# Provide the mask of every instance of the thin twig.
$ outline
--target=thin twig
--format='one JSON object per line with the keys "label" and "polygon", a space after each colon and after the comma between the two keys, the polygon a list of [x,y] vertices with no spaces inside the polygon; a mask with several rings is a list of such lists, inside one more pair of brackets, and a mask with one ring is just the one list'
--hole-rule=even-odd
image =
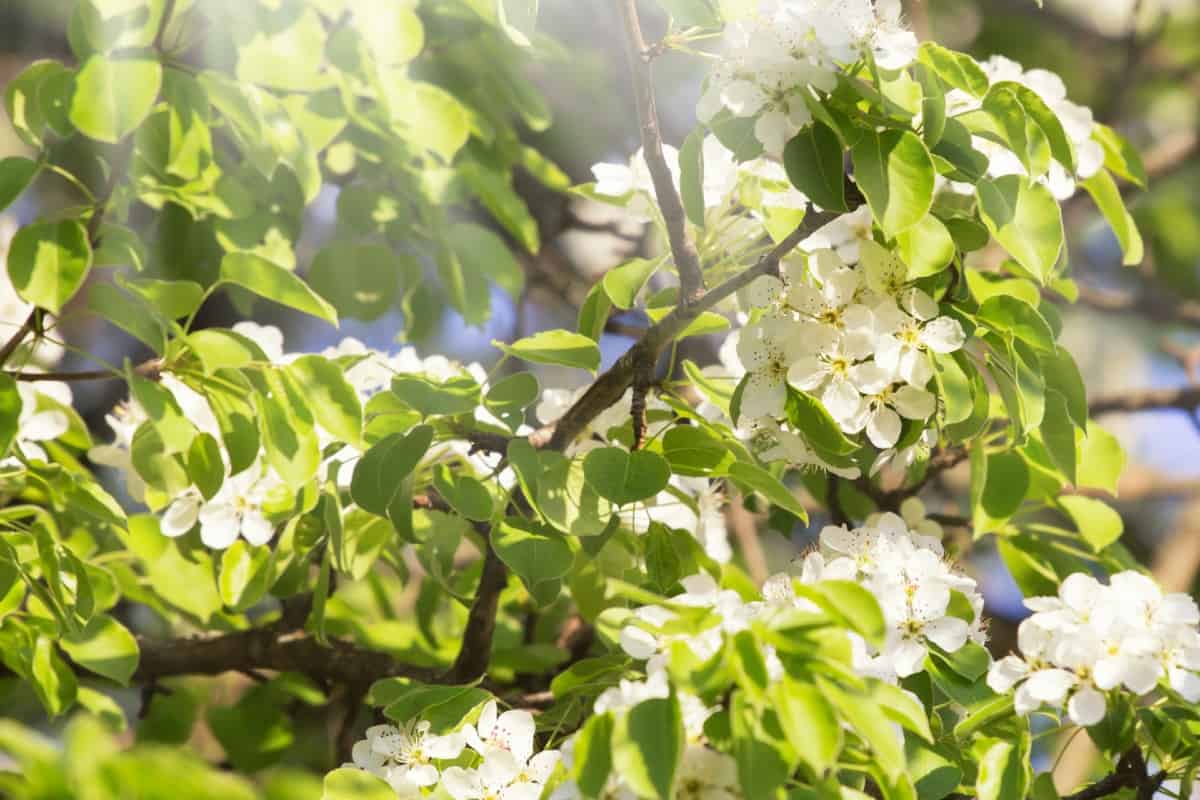
{"label": "thin twig", "polygon": [[1089,402],[1090,415],[1097,416],[1109,413],[1133,413],[1145,411],[1170,410],[1194,411],[1200,407],[1200,385],[1169,389],[1154,389],[1122,393],[1100,397]]}
{"label": "thin twig", "polygon": [[642,33],[635,0],[616,0],[626,31],[626,48],[640,126],[643,154],[653,182],[656,198],[666,224],[670,247],[680,278],[680,304],[685,307],[697,299],[704,291],[703,273],[698,253],[687,229],[686,214],[672,174],[664,155],[663,142],[653,86],[651,62],[647,56],[648,48]]}

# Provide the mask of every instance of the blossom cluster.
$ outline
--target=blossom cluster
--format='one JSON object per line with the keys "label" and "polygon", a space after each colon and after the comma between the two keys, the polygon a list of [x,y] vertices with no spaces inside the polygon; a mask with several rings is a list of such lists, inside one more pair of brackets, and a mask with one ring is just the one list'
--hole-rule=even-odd
{"label": "blossom cluster", "polygon": [[741,329],[736,352],[748,375],[741,401],[742,421],[775,433],[775,423],[784,417],[790,386],[815,394],[846,434],[864,433],[875,447],[887,451],[900,440],[904,418],[923,424],[936,412],[936,395],[927,389],[933,376],[932,354],[949,354],[962,348],[967,338],[959,321],[941,314],[938,304],[925,291],[907,282],[907,267],[896,254],[868,238],[856,242],[857,265],[831,247],[800,254],[785,261],[782,277],[762,276],[750,287],[750,307],[762,310],[761,318]]}
{"label": "blossom cluster", "polygon": [[[161,512],[160,527],[163,534],[173,538],[185,535],[198,525],[202,542],[212,549],[228,549],[240,536],[252,545],[264,545],[273,538],[276,526],[271,515],[272,500],[282,501],[285,507],[290,496],[283,480],[269,465],[264,452],[248,467],[230,475],[230,457],[221,447],[227,475],[216,495],[206,499],[194,485],[168,500]],[[422,358],[410,347],[391,355],[370,349],[354,338],[348,338],[320,353],[327,358],[349,357],[356,360],[345,370],[344,377],[363,403],[388,386],[395,375],[414,374],[441,381],[466,373],[482,383],[487,377],[479,364],[462,366],[441,356]],[[146,500],[145,485],[135,470],[131,452],[135,433],[150,417],[134,397],[129,398],[105,417],[115,436],[111,443],[94,446],[87,454],[94,463],[115,468],[123,475],[128,493],[137,501]],[[162,374],[159,384],[171,393],[185,416],[200,431],[222,442],[218,419],[206,397],[173,374]],[[318,442],[325,457],[319,473],[328,474],[331,468],[340,486],[347,487],[360,452],[352,443],[341,442],[318,426]],[[285,352],[283,334],[278,328],[240,321],[231,330],[255,341],[271,364],[287,364],[302,354]],[[464,444],[459,454],[466,458],[484,458],[470,453]]]}
{"label": "blossom cluster", "polygon": [[1022,622],[1017,633],[1021,656],[1010,655],[994,663],[987,676],[988,685],[1000,694],[1016,688],[1013,702],[1018,713],[1027,714],[1045,705],[1058,711],[1065,703],[1068,717],[1079,726],[1094,725],[1104,719],[1107,709],[1106,693],[1124,690],[1139,698],[1155,690],[1163,680],[1188,703],[1200,702],[1200,611],[1195,600],[1183,593],[1164,594],[1152,579],[1132,570],[1113,575],[1106,586],[1087,573],[1074,573],[1062,583],[1057,597],[1028,597],[1025,605],[1035,613]]}
{"label": "blossom cluster", "polygon": [[725,51],[710,74],[697,111],[701,120],[708,123],[724,110],[739,118],[755,118],[754,133],[768,155],[780,157],[787,142],[813,118],[804,97],[814,89],[828,92],[836,88],[838,71],[868,56],[881,68],[892,70],[903,69],[916,58],[918,45],[915,35],[901,24],[900,0],[774,0],[760,4],[759,12],[728,24],[725,34]]}
{"label": "blossom cluster", "polygon": [[387,724],[373,726],[366,731],[366,739],[356,743],[352,750],[352,763],[344,766],[362,769],[385,780],[402,800],[427,796],[439,788],[455,800],[538,800],[560,760],[560,751],[551,749],[535,752],[535,722],[529,711],[511,710],[500,713],[493,699],[483,706],[477,721],[447,734],[432,734],[429,721],[413,720],[397,726]]}
{"label": "blossom cluster", "polygon": [[[1008,81],[1020,84],[1036,93],[1059,120],[1075,152],[1076,168],[1073,175],[1058,161],[1051,162],[1045,175],[1035,177],[1049,189],[1056,199],[1064,202],[1075,194],[1077,181],[1094,176],[1104,166],[1104,151],[1100,142],[1093,138],[1096,125],[1091,109],[1068,100],[1065,84],[1059,76],[1045,69],[1025,69],[1018,63],[1001,55],[994,55],[980,65],[992,84]],[[1016,154],[999,144],[983,137],[972,136],[972,146],[989,157],[988,176],[995,177],[1012,174],[1027,175],[1027,171]],[[980,108],[980,101],[960,89],[953,89],[946,96],[948,113],[959,114]],[[972,187],[964,186],[965,192],[973,191]]]}
{"label": "blossom cluster", "polygon": [[[816,610],[816,606],[795,591],[794,580],[809,586],[828,580],[854,581],[871,592],[880,606],[887,626],[886,640],[879,650],[853,634],[856,667],[862,674],[892,682],[921,671],[931,643],[946,652],[955,652],[969,641],[981,643],[986,639],[982,624],[983,599],[973,579],[960,573],[944,557],[937,524],[925,518],[923,505],[915,498],[906,502],[900,515],[888,512],[871,517],[862,527],[827,526],[820,534],[820,547],[798,563],[792,573],[781,573],[766,580],[759,600],[746,601],[735,591],[720,588],[712,577],[703,573],[683,579],[684,593],[671,598],[672,604],[708,608],[716,622],[696,635],[668,632],[677,614],[669,608],[653,605],[637,608],[633,622],[622,629],[619,644],[631,657],[646,660],[649,675],[664,669],[672,642],[683,641],[701,660],[713,656],[722,645],[725,634],[735,634],[782,608]],[[772,677],[782,676],[782,666],[775,654],[768,651],[765,662]],[[958,593],[966,605],[953,603],[953,593]]]}

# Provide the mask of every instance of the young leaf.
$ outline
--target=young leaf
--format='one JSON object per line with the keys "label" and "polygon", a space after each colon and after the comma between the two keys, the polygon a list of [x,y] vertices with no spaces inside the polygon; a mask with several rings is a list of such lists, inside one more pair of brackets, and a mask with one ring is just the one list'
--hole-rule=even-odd
{"label": "young leaf", "polygon": [[34,223],[19,230],[11,242],[7,261],[8,273],[14,287],[21,298],[34,305],[58,314],[82,285],[92,265],[93,254],[84,226],[74,220],[64,220],[56,223]]}
{"label": "young leaf", "polygon": [[324,320],[336,326],[338,322],[337,312],[331,305],[294,274],[272,262],[251,253],[235,252],[226,255],[221,261],[220,276],[223,282],[239,285],[265,298]]}
{"label": "young leaf", "polygon": [[909,131],[866,132],[852,148],[856,182],[869,202],[874,218],[888,239],[918,223],[929,211],[933,197],[935,170],[930,154],[919,137]]}
{"label": "young leaf", "polygon": [[1048,189],[1021,176],[1009,175],[992,180],[981,180],[976,188],[981,217],[993,236],[1021,265],[1044,285],[1050,281],[1064,244],[1064,233],[1061,210]]}
{"label": "young leaf", "polygon": [[63,648],[74,662],[87,669],[110,679],[122,685],[126,685],[136,669],[139,658],[139,649],[136,639],[125,627],[108,615],[99,615],[93,618],[79,634],[67,634],[62,641]]}
{"label": "young leaf", "polygon": [[116,143],[135,130],[149,114],[158,96],[162,81],[162,68],[157,60],[141,57],[126,58],[96,54],[87,59],[76,76],[69,112],[70,122],[81,132],[93,139],[105,142]]}
{"label": "young leaf", "polygon": [[559,365],[584,369],[594,373],[600,367],[600,351],[595,341],[581,334],[563,330],[551,330],[540,332],[509,345],[499,341],[493,341],[493,345],[509,355],[534,363]]}

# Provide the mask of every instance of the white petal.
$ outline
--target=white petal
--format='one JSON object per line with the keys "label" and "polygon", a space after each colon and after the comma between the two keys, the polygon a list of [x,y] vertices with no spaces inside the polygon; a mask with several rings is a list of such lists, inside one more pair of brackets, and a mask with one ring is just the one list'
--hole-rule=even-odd
{"label": "white petal", "polygon": [[469,770],[454,766],[443,771],[441,778],[441,786],[456,800],[477,800],[483,796],[483,789],[482,782],[475,770]]}
{"label": "white petal", "polygon": [[893,404],[896,410],[905,418],[917,420],[926,420],[936,411],[936,398],[931,392],[909,385],[901,387],[893,396]]}
{"label": "white petal", "polygon": [[902,425],[899,415],[891,409],[885,406],[881,406],[869,417],[866,428],[868,437],[877,448],[884,449],[892,447],[899,438]]}
{"label": "white petal", "polygon": [[920,643],[914,640],[903,640],[890,654],[893,666],[897,675],[902,678],[907,677],[921,671],[927,654],[927,649]]}
{"label": "white petal", "polygon": [[21,438],[31,441],[49,441],[57,438],[67,432],[69,425],[69,420],[66,414],[59,410],[47,410],[36,412],[21,420],[18,434]]}
{"label": "white petal", "polygon": [[969,630],[968,624],[965,620],[954,617],[945,617],[926,624],[924,631],[926,637],[947,652],[953,652],[965,645]]}
{"label": "white petal", "polygon": [[1068,704],[1068,715],[1072,721],[1081,726],[1093,726],[1103,720],[1106,710],[1106,702],[1103,694],[1091,687],[1086,687],[1081,689],[1072,696]]}
{"label": "white petal", "polygon": [[862,405],[862,398],[857,389],[847,380],[838,379],[831,381],[822,396],[822,402],[833,417],[839,421],[853,418],[859,411]]}
{"label": "white petal", "polygon": [[530,760],[526,770],[534,780],[540,783],[546,783],[561,758],[561,754],[556,750],[546,750],[534,756]]}
{"label": "white petal", "polygon": [[238,538],[240,530],[240,518],[233,504],[219,504],[209,503],[202,507],[199,513],[201,539],[205,545],[211,548],[220,550],[228,548]]}
{"label": "white petal", "polygon": [[274,533],[274,527],[259,511],[246,511],[242,522],[241,535],[251,544],[257,546],[263,545],[270,541]]}
{"label": "white petal", "polygon": [[648,659],[658,651],[658,643],[656,638],[648,632],[635,626],[626,626],[621,631],[619,637],[621,647],[630,657],[640,660]]}
{"label": "white petal", "polygon": [[943,354],[954,352],[962,348],[965,342],[965,334],[958,320],[944,316],[933,320],[925,325],[920,336],[921,343],[934,352]]}
{"label": "white petal", "polygon": [[184,535],[192,529],[197,522],[200,508],[200,499],[194,496],[184,496],[177,499],[170,504],[163,515],[160,522],[160,529],[163,534],[169,537],[174,538]]}
{"label": "white petal", "polygon": [[1075,675],[1065,670],[1056,668],[1041,669],[1032,674],[1023,686],[1033,698],[1058,707],[1065,698],[1067,693],[1076,683]]}
{"label": "white petal", "polygon": [[1009,655],[994,663],[988,671],[987,684],[993,691],[1001,694],[1007,692],[1028,674],[1028,667],[1025,662],[1015,655]]}

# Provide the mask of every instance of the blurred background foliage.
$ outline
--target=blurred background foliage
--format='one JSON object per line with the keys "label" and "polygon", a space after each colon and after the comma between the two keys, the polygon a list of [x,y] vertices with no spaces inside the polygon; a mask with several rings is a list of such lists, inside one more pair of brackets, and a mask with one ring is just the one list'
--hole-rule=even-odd
{"label": "blurred background foliage", "polygon": [[[1065,209],[1072,276],[1079,281],[1079,302],[1063,308],[1065,342],[1076,357],[1093,397],[1200,381],[1200,0],[1047,0],[1040,11],[1033,0],[905,0],[907,16],[918,35],[984,58],[995,53],[1061,74],[1072,100],[1094,108],[1096,118],[1127,136],[1144,155],[1150,188],[1128,199],[1146,241],[1146,261],[1136,268],[1123,267],[1117,241],[1092,204],[1077,197]],[[421,304],[422,320],[406,319],[399,300],[407,287],[397,285],[395,301],[371,321],[346,319],[340,331],[308,318],[279,316],[263,320],[284,327],[291,350],[317,350],[351,334],[376,347],[395,347],[405,332],[423,355],[438,353],[466,361],[493,362],[492,338],[511,339],[548,327],[571,328],[585,293],[604,271],[632,255],[660,248],[639,225],[518,171],[515,186],[537,223],[542,249],[532,255],[496,225],[526,275],[518,298],[493,289],[490,319],[472,328],[437,296]],[[590,165],[602,161],[624,162],[637,147],[638,137],[616,13],[610,0],[541,0],[536,55],[520,68],[549,102],[550,125],[524,125],[520,136],[561,168],[575,184],[591,180]],[[1104,417],[1130,456],[1117,503],[1125,523],[1125,544],[1148,564],[1167,591],[1197,591],[1200,568],[1200,417],[1194,408]],[[159,773],[170,797],[243,796],[247,787],[198,771],[192,755],[143,750],[118,756],[110,735],[82,721],[61,735],[69,751],[90,751],[88,779],[120,787],[122,774]],[[221,764],[247,757],[223,752],[203,720],[203,709],[243,695],[252,678],[194,679],[150,705],[134,691],[116,698],[129,715],[150,709],[137,738],[168,745],[190,742],[199,756]],[[74,59],[65,36],[74,0],[0,0],[0,86],[38,58]],[[319,771],[333,766],[329,734],[341,715],[318,694],[261,698],[265,704],[288,704],[297,728],[269,744],[287,751],[284,763]],[[672,52],[656,62],[665,140],[677,146],[691,129],[705,65],[697,58]],[[994,554],[977,547],[970,558],[989,603],[996,652],[1007,652],[1022,611],[1019,596]],[[307,270],[317,251],[335,234],[341,189],[326,184],[309,210],[295,254],[298,269]],[[731,510],[731,530],[761,534],[762,559],[775,569],[808,543],[825,520],[815,515],[810,530],[794,532],[791,543],[739,508]],[[86,342],[110,361],[137,357],[133,341],[89,315],[80,315],[62,332],[67,341]],[[0,244],[45,208],[69,204],[71,187],[44,180],[0,218]],[[19,750],[42,767],[50,793],[66,770],[61,753],[29,739],[6,723],[0,726],[0,750]],[[122,385],[102,383],[78,386],[77,406],[98,432]],[[262,784],[268,798],[318,796],[319,783],[299,772],[275,771]],[[0,680],[0,703],[6,715],[51,730],[18,682]],[[963,513],[964,470],[947,472],[930,510],[951,515]],[[645,320],[618,317],[602,341],[607,366],[633,341],[627,334]],[[200,324],[229,324],[244,315],[229,301],[206,304]],[[6,119],[0,119],[0,157],[27,153]],[[712,362],[717,341],[689,340],[690,358]],[[663,32],[665,20],[651,2],[644,8],[649,37]],[[1072,751],[1058,769],[1086,772],[1088,756]],[[175,258],[188,259],[192,242],[167,240]],[[559,385],[571,376],[544,375],[543,385]],[[273,731],[255,732],[270,742]]]}

